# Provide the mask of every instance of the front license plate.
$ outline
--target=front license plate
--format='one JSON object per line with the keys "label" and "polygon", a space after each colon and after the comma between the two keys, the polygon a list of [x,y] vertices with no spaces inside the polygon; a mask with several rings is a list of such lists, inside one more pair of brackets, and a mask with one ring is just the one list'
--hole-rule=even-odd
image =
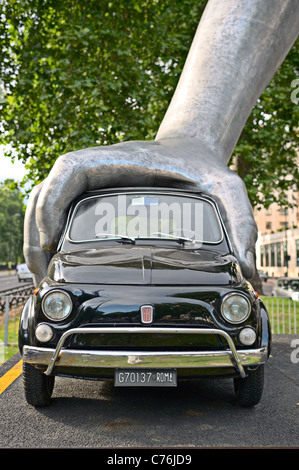
{"label": "front license plate", "polygon": [[167,386],[165,387],[177,386],[177,371],[174,369],[165,369],[161,370],[151,369],[140,369],[136,370],[128,369],[120,369],[115,371],[114,382],[115,387],[138,386],[146,386],[151,387],[155,386],[160,387]]}

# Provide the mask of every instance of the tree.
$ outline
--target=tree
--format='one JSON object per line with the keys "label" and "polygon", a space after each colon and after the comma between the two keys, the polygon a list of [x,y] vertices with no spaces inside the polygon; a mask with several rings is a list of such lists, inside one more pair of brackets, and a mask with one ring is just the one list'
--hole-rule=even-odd
{"label": "tree", "polygon": [[297,91],[291,86],[294,81],[299,89],[299,80],[295,80],[299,73],[299,40],[297,40],[284,62],[258,101],[247,121],[234,152],[234,157],[238,173],[243,179],[246,185],[249,197],[253,205],[259,207],[263,206],[267,208],[272,202],[278,202],[281,206],[286,205],[287,198],[286,193],[291,187],[298,191],[299,174],[298,169],[298,158],[299,104],[292,97],[292,93]]}
{"label": "tree", "polygon": [[13,180],[4,180],[6,181],[0,184],[0,261],[6,264],[10,262],[13,264],[17,264],[23,262],[23,228],[25,208],[24,207],[24,195],[17,189],[13,189]]}
{"label": "tree", "polygon": [[[58,156],[72,150],[98,145],[108,145],[126,140],[145,140],[154,138],[174,91],[200,18],[208,0],[165,0],[161,2],[154,0],[100,1],[46,0],[0,0],[2,8],[2,24],[0,34],[2,43],[0,76],[8,93],[2,107],[2,134],[0,143],[11,145],[13,150],[8,150],[6,155],[13,157],[14,153],[27,164],[29,171],[27,179],[36,184],[45,178]],[[252,204],[268,205],[277,198],[284,202],[284,193],[290,183],[286,175],[291,175],[292,184],[298,185],[298,169],[296,163],[296,133],[298,129],[298,107],[291,100],[291,84],[298,74],[298,41],[252,111],[237,145],[233,161],[239,174],[244,178]]]}
{"label": "tree", "polygon": [[57,157],[65,152],[96,145],[107,145],[125,140],[150,139],[154,137],[172,94],[206,1],[182,0],[167,0],[160,2],[153,0],[102,1],[92,0],[76,2],[72,0],[62,2],[55,0],[44,1],[26,0],[12,2],[2,0],[3,15],[6,21],[2,28],[1,78],[9,90],[2,111],[3,134],[2,143],[10,143],[20,159],[27,162],[30,177],[35,183],[45,178]]}

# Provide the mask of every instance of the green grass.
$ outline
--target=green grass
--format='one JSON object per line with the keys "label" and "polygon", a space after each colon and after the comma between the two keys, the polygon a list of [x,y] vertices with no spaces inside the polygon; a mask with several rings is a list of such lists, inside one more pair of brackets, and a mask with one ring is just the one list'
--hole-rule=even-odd
{"label": "green grass", "polygon": [[4,346],[5,338],[5,326],[4,317],[0,324],[0,364],[5,362],[11,357],[18,352],[18,329],[20,314],[16,312],[16,315],[12,318],[10,318],[8,326],[8,336],[7,341],[8,345]]}

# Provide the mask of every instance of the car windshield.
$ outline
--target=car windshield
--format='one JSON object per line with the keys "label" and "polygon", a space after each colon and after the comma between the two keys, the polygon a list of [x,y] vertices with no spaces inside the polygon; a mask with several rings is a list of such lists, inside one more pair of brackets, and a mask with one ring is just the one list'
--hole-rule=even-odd
{"label": "car windshield", "polygon": [[28,265],[20,265],[16,268],[20,271],[23,272],[29,272],[29,270],[27,266]]}
{"label": "car windshield", "polygon": [[91,196],[79,202],[75,208],[70,224],[69,235],[70,241],[77,242],[112,239],[135,243],[137,239],[167,239],[183,243],[221,243],[223,234],[218,215],[213,204],[201,197],[184,196],[179,194],[147,193],[124,193],[101,196]]}

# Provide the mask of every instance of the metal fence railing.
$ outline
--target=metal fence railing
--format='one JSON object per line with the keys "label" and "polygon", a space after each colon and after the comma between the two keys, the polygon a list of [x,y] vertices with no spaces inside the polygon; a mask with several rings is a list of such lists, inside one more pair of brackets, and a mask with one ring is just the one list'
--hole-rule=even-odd
{"label": "metal fence railing", "polygon": [[7,359],[7,351],[5,354],[6,347],[15,347],[12,351],[12,355],[17,348],[18,342],[18,334],[19,322],[22,310],[29,296],[27,295],[12,295],[10,296],[0,297],[0,365]]}
{"label": "metal fence railing", "polygon": [[268,311],[271,325],[272,333],[277,334],[299,334],[299,302],[289,299],[285,298],[271,297],[262,297]]}

